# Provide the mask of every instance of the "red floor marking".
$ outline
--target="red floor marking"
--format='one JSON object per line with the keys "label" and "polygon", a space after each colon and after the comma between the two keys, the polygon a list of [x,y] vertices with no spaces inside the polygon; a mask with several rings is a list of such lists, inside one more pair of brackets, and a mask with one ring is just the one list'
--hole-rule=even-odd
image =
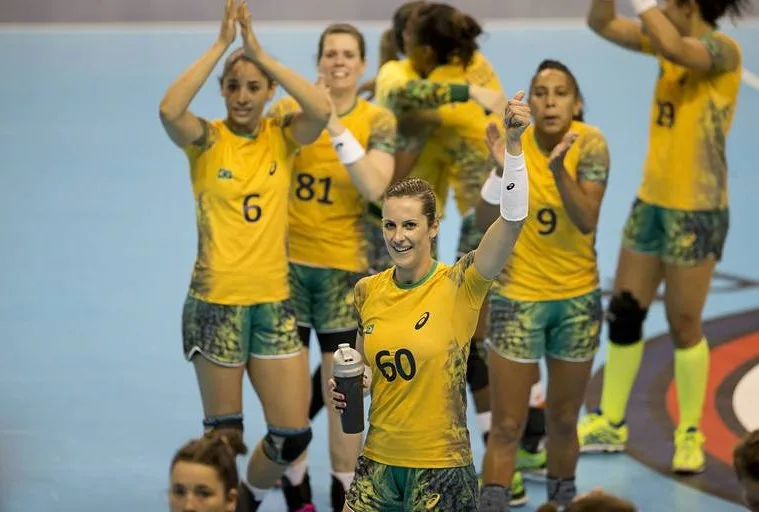
{"label": "red floor marking", "polygon": [[[720,417],[716,405],[717,400],[732,400],[732,396],[728,397],[717,397],[716,393],[719,386],[730,374],[747,361],[759,355],[759,332],[755,332],[722,344],[711,351],[710,372],[701,429],[706,437],[705,448],[708,454],[732,466],[732,451],[739,439],[724,423]],[[667,396],[667,411],[676,425],[679,418],[676,389],[674,380],[668,385]]]}

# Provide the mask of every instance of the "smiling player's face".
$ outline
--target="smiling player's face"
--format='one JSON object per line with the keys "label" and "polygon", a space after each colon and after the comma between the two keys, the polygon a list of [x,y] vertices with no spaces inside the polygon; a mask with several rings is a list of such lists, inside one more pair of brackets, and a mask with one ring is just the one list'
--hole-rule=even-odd
{"label": "smiling player's face", "polygon": [[326,85],[333,90],[356,90],[358,86],[358,81],[364,73],[364,62],[361,57],[359,42],[356,37],[350,34],[339,33],[327,35],[324,40],[324,45],[318,67],[321,75],[325,77]]}
{"label": "smiling player's face", "polygon": [[424,214],[422,201],[416,197],[390,197],[383,203],[383,233],[386,245],[394,264],[404,270],[412,271],[416,269],[431,257],[433,239],[437,236],[439,227],[437,219],[431,226]]}

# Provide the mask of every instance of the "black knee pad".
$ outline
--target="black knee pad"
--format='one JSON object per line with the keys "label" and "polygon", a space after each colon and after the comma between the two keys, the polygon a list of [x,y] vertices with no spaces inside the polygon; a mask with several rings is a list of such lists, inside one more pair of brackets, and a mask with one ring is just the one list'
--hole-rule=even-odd
{"label": "black knee pad", "polygon": [[481,355],[475,342],[473,340],[471,343],[469,355],[467,362],[467,366],[466,379],[472,392],[476,392],[486,388],[489,384],[489,380],[487,364]]}
{"label": "black knee pad", "polygon": [[355,348],[357,330],[351,330],[328,333],[317,333],[317,338],[319,342],[321,353],[324,354],[328,353],[331,354],[335,352],[340,344],[348,344],[353,348]]}
{"label": "black knee pad", "polygon": [[210,417],[203,419],[203,425],[206,432],[209,432],[213,430],[228,429],[238,430],[242,433],[244,429],[243,426],[243,415],[240,413],[236,414],[232,414]]}
{"label": "black knee pad", "polygon": [[310,427],[303,429],[288,429],[269,426],[267,435],[264,439],[262,447],[265,454],[269,459],[278,464],[283,465],[287,465],[295,461],[307,448],[312,438],[312,431]]}
{"label": "black knee pad", "polygon": [[627,291],[624,291],[612,297],[607,315],[609,328],[609,336],[611,341],[618,345],[631,345],[641,340],[643,336],[642,330],[644,321],[647,315],[647,308],[641,308],[639,303],[631,293]]}
{"label": "black knee pad", "polygon": [[312,421],[324,406],[324,399],[321,380],[321,365],[319,365],[312,376],[312,395],[309,410],[309,420]]}

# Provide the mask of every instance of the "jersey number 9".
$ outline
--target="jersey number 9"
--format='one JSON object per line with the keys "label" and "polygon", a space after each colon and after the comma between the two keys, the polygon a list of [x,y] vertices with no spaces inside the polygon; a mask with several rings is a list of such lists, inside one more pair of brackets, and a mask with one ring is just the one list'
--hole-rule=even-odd
{"label": "jersey number 9", "polygon": [[380,372],[388,382],[392,382],[399,376],[404,380],[409,381],[416,375],[416,365],[415,360],[411,351],[404,348],[397,350],[392,358],[389,350],[383,350],[376,353],[375,362]]}
{"label": "jersey number 9", "polygon": [[557,216],[554,210],[550,208],[541,208],[537,213],[537,220],[544,228],[537,231],[542,235],[548,235],[552,233],[556,230],[557,224]]}

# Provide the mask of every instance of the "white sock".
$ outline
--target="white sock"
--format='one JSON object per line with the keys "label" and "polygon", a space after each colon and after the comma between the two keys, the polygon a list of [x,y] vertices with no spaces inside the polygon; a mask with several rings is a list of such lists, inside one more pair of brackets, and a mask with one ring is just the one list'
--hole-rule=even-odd
{"label": "white sock", "polygon": [[340,481],[343,487],[346,492],[348,491],[352,482],[354,478],[354,472],[332,472],[332,474],[336,479]]}
{"label": "white sock", "polygon": [[308,468],[306,459],[302,461],[296,461],[289,465],[284,472],[284,474],[293,486],[297,486],[303,483]]}
{"label": "white sock", "polygon": [[489,411],[486,412],[478,413],[476,419],[481,431],[483,435],[489,432],[491,428],[492,413]]}
{"label": "white sock", "polygon": [[253,486],[245,479],[241,481],[248,489],[251,493],[253,497],[256,502],[262,502],[269,490],[264,489],[260,489]]}

